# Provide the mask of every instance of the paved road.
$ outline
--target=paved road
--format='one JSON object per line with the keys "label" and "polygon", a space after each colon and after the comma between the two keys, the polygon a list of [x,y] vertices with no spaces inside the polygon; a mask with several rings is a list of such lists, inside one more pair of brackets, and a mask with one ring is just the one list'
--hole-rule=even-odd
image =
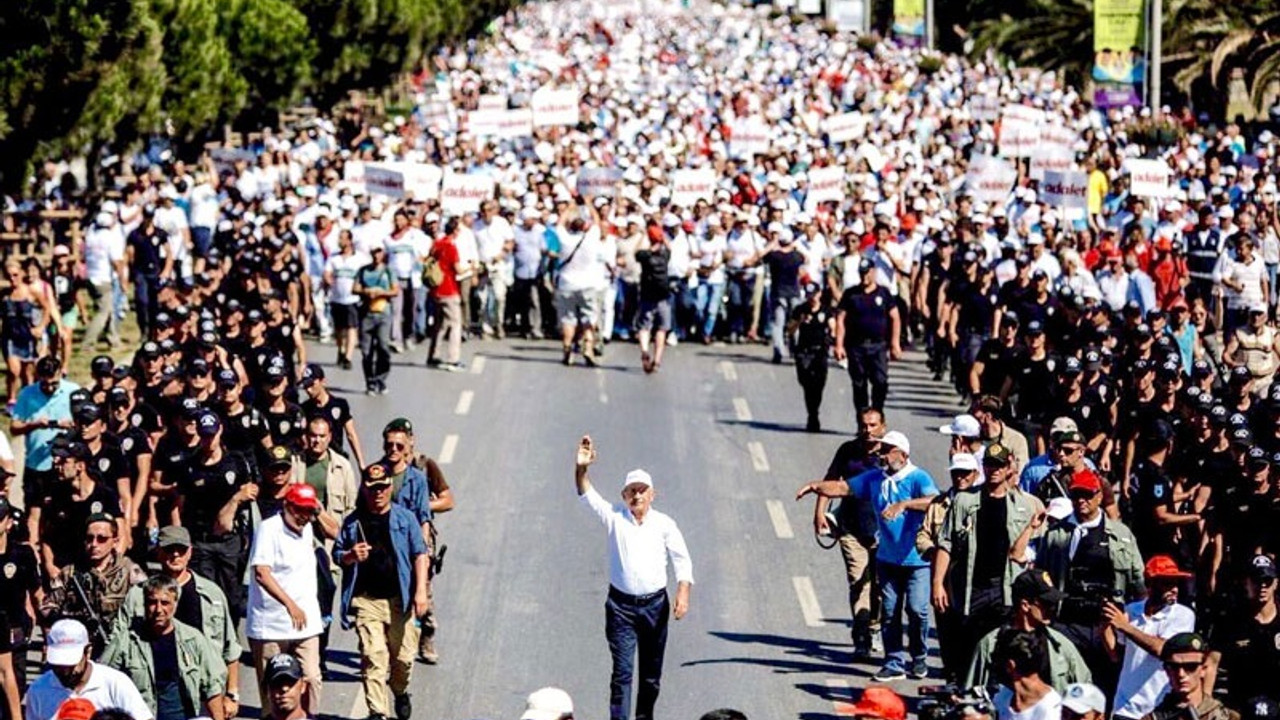
{"label": "paved road", "polygon": [[[525,694],[546,684],[560,685],[573,694],[580,718],[607,718],[609,659],[603,629],[607,566],[603,530],[578,503],[572,484],[572,456],[577,437],[590,431],[600,448],[592,479],[607,497],[615,497],[627,470],[643,466],[656,478],[656,506],[678,519],[692,552],[696,580],[689,617],[672,625],[659,710],[661,717],[693,720],[709,709],[730,705],[757,719],[834,717],[877,667],[852,664],[846,593],[838,550],[822,551],[812,539],[811,501],[793,502],[795,488],[822,473],[833,451],[853,430],[849,382],[834,366],[826,395],[823,434],[805,434],[803,401],[791,365],[771,365],[766,347],[681,345],[670,353],[660,374],[644,376],[635,346],[614,344],[600,369],[562,367],[556,344],[512,340],[467,343],[467,373],[451,374],[422,367],[421,352],[397,356],[389,396],[365,398],[358,374],[334,369],[332,348],[314,347],[314,359],[329,366],[330,385],[351,399],[366,449],[376,448],[382,423],[401,414],[416,424],[419,448],[440,460],[459,503],[440,523],[449,554],[435,593],[441,619],[439,667],[418,666],[414,680],[415,716],[432,719],[518,718]],[[955,395],[928,377],[916,355],[892,367],[888,422],[913,438],[915,462],[944,477],[946,446],[936,429],[959,408]],[[324,713],[361,719],[368,713],[358,692],[354,635],[337,632],[331,664],[339,672],[325,689]]]}

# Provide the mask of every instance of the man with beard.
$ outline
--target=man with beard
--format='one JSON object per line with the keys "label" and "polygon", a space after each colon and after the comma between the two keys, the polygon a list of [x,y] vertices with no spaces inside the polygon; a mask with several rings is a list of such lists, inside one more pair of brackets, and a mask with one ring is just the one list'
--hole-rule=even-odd
{"label": "man with beard", "polygon": [[134,720],[154,720],[154,715],[131,680],[124,673],[91,661],[91,645],[86,627],[77,620],[65,619],[53,624],[46,636],[46,663],[50,668],[34,681],[26,696],[25,720],[53,720],[64,702],[75,699],[84,699],[98,709],[118,708],[130,714]]}
{"label": "man with beard", "polygon": [[1147,562],[1144,571],[1148,592],[1147,598],[1122,607],[1107,602],[1102,608],[1107,624],[1103,631],[1103,642],[1110,656],[1121,661],[1114,703],[1114,717],[1137,720],[1153,710],[1169,687],[1168,679],[1162,669],[1159,659],[1166,640],[1178,634],[1194,630],[1196,617],[1192,609],[1178,602],[1180,585],[1192,575],[1181,570],[1168,555],[1156,555]]}

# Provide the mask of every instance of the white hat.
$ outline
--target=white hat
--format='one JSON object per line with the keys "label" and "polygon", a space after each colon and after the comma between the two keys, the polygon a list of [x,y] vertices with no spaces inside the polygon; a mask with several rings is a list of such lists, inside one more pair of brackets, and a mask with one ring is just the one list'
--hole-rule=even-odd
{"label": "white hat", "polygon": [[526,701],[526,709],[519,720],[559,720],[573,715],[573,705],[572,700],[568,693],[560,688],[546,687],[529,694]]}
{"label": "white hat", "polygon": [[889,431],[880,439],[880,443],[885,446],[898,448],[908,455],[910,455],[910,442],[904,434],[898,431]]}
{"label": "white hat", "polygon": [[652,489],[653,483],[651,476],[645,471],[641,469],[636,469],[629,472],[624,479],[624,489],[633,484],[640,483]]}
{"label": "white hat", "polygon": [[1063,497],[1057,497],[1050,501],[1046,509],[1048,516],[1056,520],[1062,520],[1074,513],[1070,499]]}
{"label": "white hat", "polygon": [[943,434],[964,437],[979,437],[981,434],[981,428],[976,418],[969,414],[956,415],[951,424],[939,427],[939,431]]}
{"label": "white hat", "polygon": [[49,665],[67,667],[77,665],[84,655],[84,650],[90,643],[87,629],[80,621],[72,619],[63,619],[54,623],[46,637],[46,660]]}
{"label": "white hat", "polygon": [[963,470],[968,472],[979,470],[978,463],[974,455],[967,453],[957,453],[951,457],[948,469],[950,471]]}
{"label": "white hat", "polygon": [[1082,715],[1090,711],[1105,714],[1106,710],[1106,698],[1103,692],[1093,684],[1087,683],[1073,683],[1067,687],[1062,696],[1061,704],[1077,714]]}

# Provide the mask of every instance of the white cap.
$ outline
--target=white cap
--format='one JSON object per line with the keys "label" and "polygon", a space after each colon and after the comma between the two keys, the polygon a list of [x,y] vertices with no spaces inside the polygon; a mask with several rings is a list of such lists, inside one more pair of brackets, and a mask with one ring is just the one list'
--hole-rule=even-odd
{"label": "white cap", "polygon": [[526,709],[519,720],[559,720],[573,715],[573,704],[571,698],[567,692],[559,688],[553,687],[545,687],[530,694],[526,701]]}
{"label": "white cap", "polygon": [[910,455],[910,442],[904,434],[898,431],[889,431],[880,439],[880,443],[885,446],[898,448],[908,455]]}
{"label": "white cap", "polygon": [[943,434],[964,437],[979,437],[981,434],[981,428],[976,418],[969,414],[956,415],[951,424],[939,427],[939,431]]}
{"label": "white cap", "polygon": [[72,619],[62,619],[53,624],[46,636],[46,660],[49,665],[68,667],[77,665],[83,657],[85,648],[90,644],[88,633],[85,627],[80,621]]}
{"label": "white cap", "polygon": [[977,459],[971,453],[956,453],[951,458],[948,470],[951,471],[961,470],[966,471],[979,471]]}
{"label": "white cap", "polygon": [[1066,688],[1062,695],[1061,705],[1080,715],[1092,711],[1105,714],[1106,710],[1106,698],[1103,692],[1095,685],[1088,683],[1073,683]]}
{"label": "white cap", "polygon": [[650,488],[654,487],[650,474],[641,469],[636,469],[629,472],[624,479],[624,489],[633,484],[640,483]]}
{"label": "white cap", "polygon": [[1046,509],[1048,516],[1056,520],[1062,520],[1074,513],[1070,499],[1063,497],[1058,497],[1051,500]]}

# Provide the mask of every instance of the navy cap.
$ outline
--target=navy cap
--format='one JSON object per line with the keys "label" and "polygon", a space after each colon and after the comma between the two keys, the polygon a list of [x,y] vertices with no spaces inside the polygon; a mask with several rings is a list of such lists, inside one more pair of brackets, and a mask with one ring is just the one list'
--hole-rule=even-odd
{"label": "navy cap", "polygon": [[1245,427],[1249,427],[1249,422],[1248,418],[1244,413],[1236,412],[1231,414],[1228,420],[1229,424],[1234,428]]}
{"label": "navy cap", "polygon": [[1027,324],[1025,331],[1027,335],[1040,335],[1044,334],[1044,328],[1042,324],[1039,320],[1033,320]]}
{"label": "navy cap", "polygon": [[236,386],[239,382],[239,378],[237,374],[234,370],[227,368],[223,368],[218,371],[216,378],[217,383],[221,386],[226,387]]}
{"label": "navy cap", "polygon": [[1248,369],[1243,366],[1237,366],[1231,370],[1229,377],[1230,381],[1236,383],[1241,383],[1250,380],[1252,376]]}
{"label": "navy cap", "polygon": [[1268,453],[1260,447],[1254,446],[1249,449],[1247,453],[1247,459],[1250,465],[1261,467],[1266,466],[1270,464],[1270,457]]}
{"label": "navy cap", "polygon": [[285,368],[281,365],[277,364],[271,364],[266,367],[264,372],[268,378],[274,381],[284,378],[286,374]]}
{"label": "navy cap", "polygon": [[184,397],[180,402],[180,407],[182,415],[187,418],[196,418],[203,412],[203,408],[197,399],[189,397]]}
{"label": "navy cap", "polygon": [[263,321],[264,317],[261,311],[257,309],[252,309],[248,311],[246,317],[249,323],[255,324]]}
{"label": "navy cap", "polygon": [[1149,325],[1144,322],[1139,324],[1135,327],[1135,334],[1140,338],[1148,339],[1152,337],[1152,331]]}
{"label": "navy cap", "polygon": [[1082,373],[1082,366],[1078,358],[1073,357],[1069,357],[1065,360],[1062,373],[1069,375],[1079,374]]}
{"label": "navy cap", "polygon": [[202,412],[197,419],[197,432],[200,437],[207,438],[216,435],[222,426],[221,421],[217,415],[211,412]]}
{"label": "navy cap", "polygon": [[162,354],[172,354],[178,348],[173,339],[166,339],[159,343]]}
{"label": "navy cap", "polygon": [[117,386],[112,388],[107,394],[107,402],[111,405],[124,405],[128,403],[130,396],[128,390],[122,387]]}
{"label": "navy cap", "polygon": [[303,388],[308,387],[315,382],[320,381],[325,379],[325,371],[321,365],[314,363],[308,363],[304,369],[301,382]]}
{"label": "navy cap", "polygon": [[1236,445],[1241,446],[1252,446],[1253,442],[1253,436],[1249,429],[1245,427],[1237,427],[1230,433],[1231,442]]}
{"label": "navy cap", "polygon": [[1227,425],[1230,417],[1230,413],[1226,407],[1221,405],[1214,405],[1209,414],[1210,420],[1219,425]]}
{"label": "navy cap", "polygon": [[1020,320],[1017,314],[1011,311],[1007,311],[1002,314],[1002,323],[1015,326],[1019,325]]}
{"label": "navy cap", "polygon": [[172,324],[173,320],[173,316],[167,311],[161,311],[156,313],[155,318],[155,324],[158,326],[167,326]]}
{"label": "navy cap", "polygon": [[152,341],[148,341],[143,343],[138,352],[143,358],[151,358],[158,357],[161,353],[161,349],[158,343]]}
{"label": "navy cap", "polygon": [[110,356],[104,355],[100,355],[93,358],[90,364],[91,375],[96,379],[109,377],[115,365],[114,361]]}
{"label": "navy cap", "polygon": [[1192,366],[1192,376],[1198,378],[1203,378],[1212,375],[1213,371],[1212,367],[1206,360],[1196,360]]}

